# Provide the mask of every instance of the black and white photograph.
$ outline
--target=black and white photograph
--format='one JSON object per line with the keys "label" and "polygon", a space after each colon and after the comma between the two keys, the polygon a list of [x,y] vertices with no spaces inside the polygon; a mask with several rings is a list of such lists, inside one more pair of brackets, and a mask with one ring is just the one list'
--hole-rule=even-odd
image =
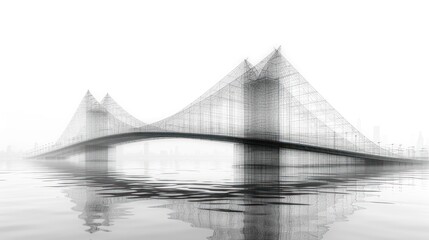
{"label": "black and white photograph", "polygon": [[7,240],[138,240],[407,240],[429,240],[429,2],[421,0],[257,0],[202,1],[192,0],[127,1],[109,0],[0,0],[0,240]]}

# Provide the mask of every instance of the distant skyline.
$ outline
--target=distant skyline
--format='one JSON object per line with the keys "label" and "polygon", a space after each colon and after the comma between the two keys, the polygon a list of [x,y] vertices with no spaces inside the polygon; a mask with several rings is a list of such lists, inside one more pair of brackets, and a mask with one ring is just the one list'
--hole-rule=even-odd
{"label": "distant skyline", "polygon": [[363,132],[372,139],[374,126],[381,126],[381,139],[386,133],[390,142],[405,145],[416,145],[420,131],[427,146],[429,134],[428,92],[429,38],[429,26],[428,3],[421,1],[361,1],[353,3],[342,1],[266,1],[262,4],[249,1],[217,1],[213,3],[202,3],[198,1],[160,1],[148,3],[134,1],[121,5],[113,1],[76,1],[72,3],[52,1],[26,1],[26,7],[15,1],[2,1],[0,8],[0,152],[10,146],[16,150],[31,149],[35,143],[42,144],[55,141],[70,119],[80,100],[89,88],[98,100],[108,92],[129,112],[144,122],[153,122],[179,111],[216,83],[243,59],[257,60],[281,44],[284,54],[306,79],[347,119],[356,126],[359,118]]}

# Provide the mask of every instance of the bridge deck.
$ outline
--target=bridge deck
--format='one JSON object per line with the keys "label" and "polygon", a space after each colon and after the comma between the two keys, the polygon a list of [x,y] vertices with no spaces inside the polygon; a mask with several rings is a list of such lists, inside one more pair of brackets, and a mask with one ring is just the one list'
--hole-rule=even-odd
{"label": "bridge deck", "polygon": [[275,147],[314,152],[341,156],[358,158],[370,160],[395,162],[415,164],[418,163],[426,163],[426,161],[408,158],[382,156],[357,152],[336,149],[297,143],[247,138],[235,137],[219,135],[214,135],[190,133],[166,132],[132,132],[130,133],[116,134],[84,141],[53,150],[54,151],[47,152],[33,156],[31,158],[52,158],[64,155],[77,150],[82,149],[86,146],[91,145],[110,146],[124,144],[132,142],[163,138],[181,138],[207,140],[227,142],[255,145]]}

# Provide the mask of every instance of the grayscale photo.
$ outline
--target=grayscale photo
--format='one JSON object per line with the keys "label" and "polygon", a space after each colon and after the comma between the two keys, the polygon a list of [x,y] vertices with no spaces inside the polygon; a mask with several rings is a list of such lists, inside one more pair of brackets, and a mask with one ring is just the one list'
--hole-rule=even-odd
{"label": "grayscale photo", "polygon": [[0,0],[0,240],[54,239],[75,240],[149,239],[170,240],[425,240],[429,239],[429,34],[429,2],[414,0],[345,1],[335,0],[200,1],[192,0],[128,1],[102,0],[52,1]]}

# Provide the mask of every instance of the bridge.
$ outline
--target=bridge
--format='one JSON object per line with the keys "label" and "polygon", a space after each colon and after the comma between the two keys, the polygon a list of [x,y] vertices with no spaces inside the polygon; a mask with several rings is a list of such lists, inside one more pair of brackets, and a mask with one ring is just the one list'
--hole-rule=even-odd
{"label": "bridge", "polygon": [[142,122],[127,112],[108,94],[99,103],[88,91],[82,100],[70,122],[58,140],[52,144],[35,150],[29,155],[39,158],[58,157],[83,148],[94,145],[109,146],[150,139],[163,138],[190,138],[234,142],[275,147],[281,147],[314,152],[382,161],[421,162],[429,158],[428,150],[417,151],[413,149],[397,149],[382,147],[362,134],[325,100],[281,54],[280,49],[276,49],[255,66],[245,60],[220,81],[197,99],[177,113],[165,119],[150,124]]}

